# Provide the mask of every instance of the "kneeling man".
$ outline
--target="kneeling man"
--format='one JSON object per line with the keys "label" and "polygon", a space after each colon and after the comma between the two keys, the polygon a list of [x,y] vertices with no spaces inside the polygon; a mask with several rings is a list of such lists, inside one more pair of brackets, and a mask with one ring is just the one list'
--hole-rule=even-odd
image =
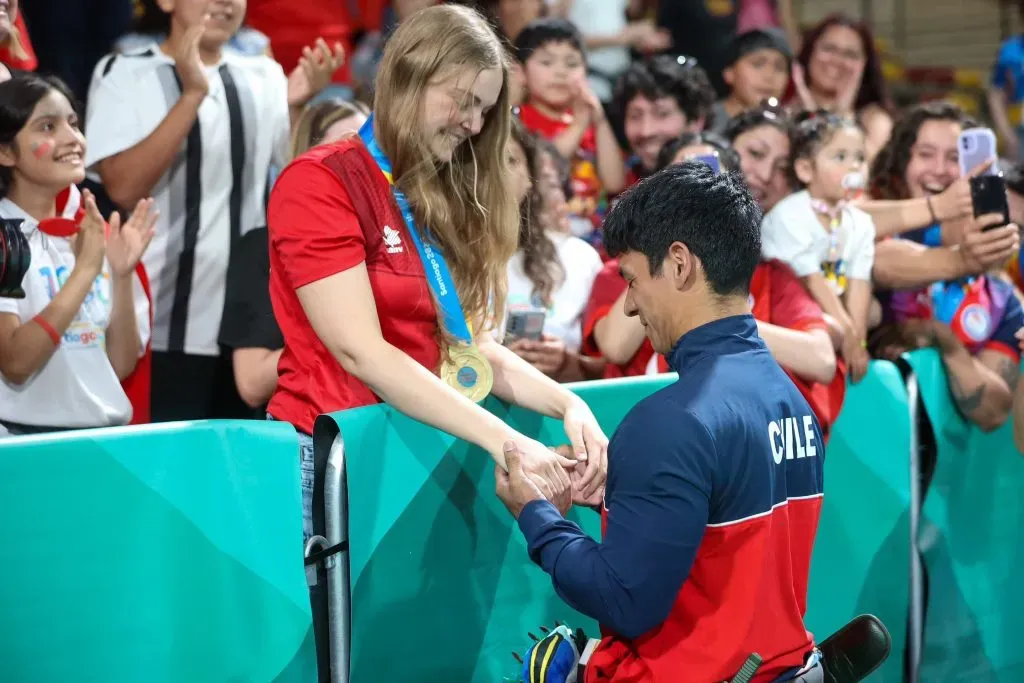
{"label": "kneeling man", "polygon": [[635,186],[619,202],[605,221],[604,242],[628,283],[626,314],[639,316],[656,351],[664,354],[679,380],[637,404],[623,420],[609,445],[609,472],[602,510],[603,542],[589,538],[523,477],[514,443],[506,444],[509,473],[497,471],[498,494],[518,520],[532,559],[550,575],[557,593],[574,609],[599,621],[604,636],[586,667],[585,683],[713,683],[731,679],[755,651],[765,660],[753,681],[819,680],[822,673],[812,635],[804,627],[809,565],[822,502],[824,445],[814,412],[762,342],[748,304],[750,281],[761,257],[759,208],[738,176],[714,175],[705,164],[692,162],[668,168]]}

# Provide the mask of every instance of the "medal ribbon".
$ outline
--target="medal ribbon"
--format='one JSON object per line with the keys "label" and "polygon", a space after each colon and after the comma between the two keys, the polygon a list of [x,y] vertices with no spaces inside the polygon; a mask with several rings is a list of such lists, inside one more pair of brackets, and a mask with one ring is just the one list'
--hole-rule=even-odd
{"label": "medal ribbon", "polygon": [[380,170],[387,180],[400,210],[408,232],[415,245],[426,273],[428,282],[442,310],[445,328],[458,340],[468,345],[472,344],[472,335],[458,296],[452,276],[441,251],[428,241],[428,235],[420,234],[407,199],[404,194],[394,183],[391,164],[377,143],[374,131],[374,116],[371,115],[359,132],[360,137]]}

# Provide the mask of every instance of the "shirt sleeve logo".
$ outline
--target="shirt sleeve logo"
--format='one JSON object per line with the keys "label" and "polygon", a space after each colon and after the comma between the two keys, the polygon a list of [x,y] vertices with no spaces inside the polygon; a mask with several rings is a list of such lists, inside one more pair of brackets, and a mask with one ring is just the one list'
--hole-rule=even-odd
{"label": "shirt sleeve logo", "polygon": [[384,243],[387,249],[387,253],[392,254],[402,253],[403,249],[401,236],[398,231],[387,225],[385,225],[383,229],[383,237]]}

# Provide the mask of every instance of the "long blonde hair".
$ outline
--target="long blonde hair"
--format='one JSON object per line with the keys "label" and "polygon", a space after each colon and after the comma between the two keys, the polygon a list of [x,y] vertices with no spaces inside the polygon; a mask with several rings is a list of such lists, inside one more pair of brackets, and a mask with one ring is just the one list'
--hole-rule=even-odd
{"label": "long blonde hair", "polygon": [[296,123],[292,139],[291,157],[295,158],[321,143],[329,129],[338,121],[358,115],[369,116],[369,110],[361,103],[332,98],[306,107]]}
{"label": "long blonde hair", "polygon": [[[519,216],[515,200],[507,189],[510,178],[507,150],[512,116],[509,103],[509,61],[499,39],[482,16],[465,6],[441,5],[422,10],[401,23],[387,43],[378,72],[374,102],[375,130],[379,145],[392,164],[396,185],[406,194],[420,229],[427,228],[447,260],[465,313],[474,333],[481,332],[486,324],[502,318],[507,289],[507,264],[517,247]],[[498,100],[485,117],[480,133],[457,147],[450,163],[437,163],[421,133],[427,87],[466,68],[482,70],[500,68],[504,79]],[[443,339],[451,343],[451,333],[442,326]]]}

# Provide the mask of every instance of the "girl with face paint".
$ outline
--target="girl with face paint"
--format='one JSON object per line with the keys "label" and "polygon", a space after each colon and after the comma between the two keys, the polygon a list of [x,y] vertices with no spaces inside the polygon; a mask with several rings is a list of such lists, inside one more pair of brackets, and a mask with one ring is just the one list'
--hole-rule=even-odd
{"label": "girl with face paint", "polygon": [[31,248],[31,264],[22,284],[25,299],[0,299],[0,422],[5,432],[18,434],[125,424],[132,418],[132,406],[120,382],[131,374],[147,346],[149,325],[148,301],[135,275],[136,265],[151,239],[154,220],[150,200],[141,201],[124,225],[116,214],[106,224],[90,194],[80,195],[75,185],[84,180],[86,143],[69,92],[59,81],[24,74],[0,84],[0,219],[18,224]]}

